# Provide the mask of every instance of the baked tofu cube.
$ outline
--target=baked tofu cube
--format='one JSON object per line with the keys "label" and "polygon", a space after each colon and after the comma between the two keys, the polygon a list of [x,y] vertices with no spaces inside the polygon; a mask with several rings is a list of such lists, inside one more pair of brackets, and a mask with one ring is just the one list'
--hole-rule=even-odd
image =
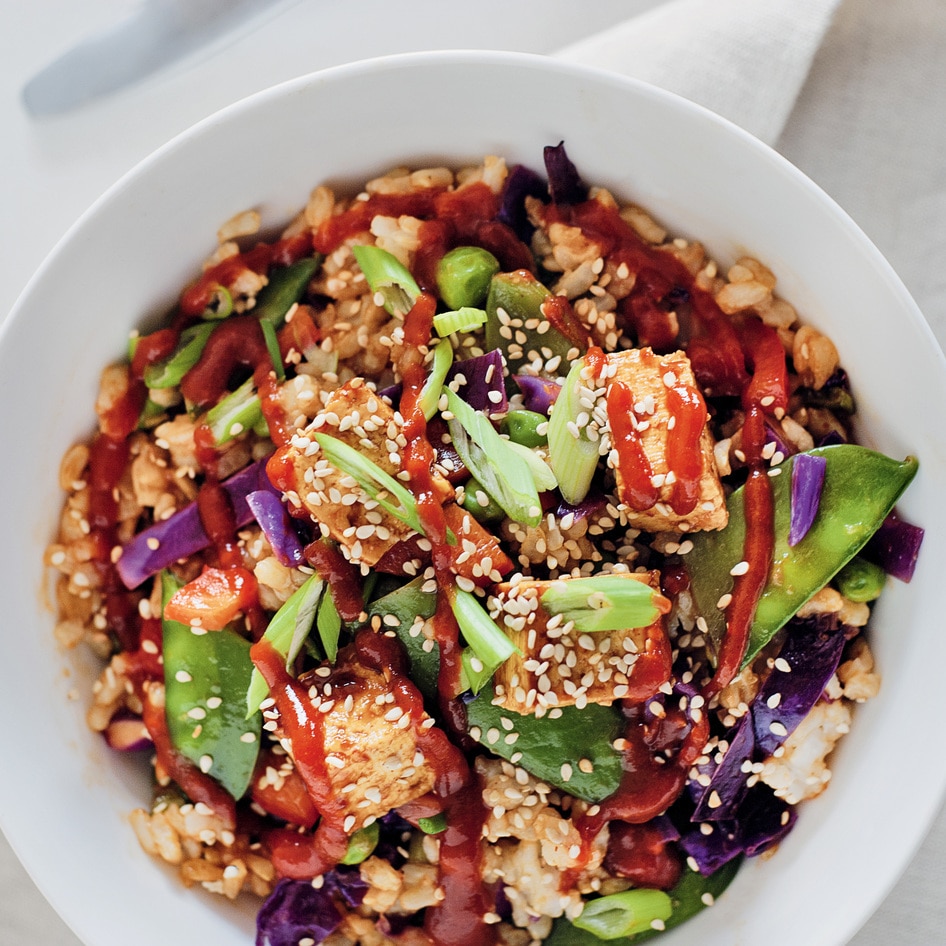
{"label": "baked tofu cube", "polygon": [[[580,708],[589,703],[609,704],[621,699],[644,700],[654,695],[669,678],[671,670],[671,651],[663,614],[647,627],[589,633],[581,632],[545,610],[541,602],[542,594],[555,582],[575,580],[565,578],[552,581],[523,580],[498,585],[489,601],[490,614],[521,652],[512,656],[496,672],[494,678],[495,704],[523,715],[543,714],[552,708],[573,705]],[[627,581],[642,581],[659,590],[659,572],[623,573]]]}
{"label": "baked tofu cube", "polygon": [[[401,452],[406,445],[401,417],[359,377],[337,389],[308,426],[291,438],[289,444],[277,451],[266,466],[272,483],[285,493],[290,503],[306,510],[319,525],[323,534],[338,542],[346,556],[355,563],[374,566],[388,550],[415,533],[410,527],[384,509],[359,486],[354,478],[333,466],[322,452],[313,435],[320,432],[330,435],[357,451],[394,478],[401,472]],[[454,490],[447,480],[434,472],[434,485],[442,501],[453,497]]]}
{"label": "baked tofu cube", "polygon": [[647,347],[608,355],[609,381],[607,399],[612,445],[607,464],[614,469],[618,492],[632,526],[651,532],[686,532],[724,528],[729,518],[714,456],[714,440],[708,428],[705,403],[697,385],[687,356],[681,351],[659,356]]}
{"label": "baked tofu cube", "polygon": [[[301,676],[298,681],[307,687],[312,706],[310,710],[320,716],[326,771],[334,799],[342,804],[341,815],[346,833],[350,834],[391,810],[431,792],[435,782],[435,770],[418,746],[417,727],[433,726],[434,720],[425,713],[402,712],[395,697],[391,674],[374,670],[355,659],[352,647],[341,651],[335,666],[324,665]],[[285,748],[292,754],[290,742]],[[398,686],[405,686],[401,677]]]}

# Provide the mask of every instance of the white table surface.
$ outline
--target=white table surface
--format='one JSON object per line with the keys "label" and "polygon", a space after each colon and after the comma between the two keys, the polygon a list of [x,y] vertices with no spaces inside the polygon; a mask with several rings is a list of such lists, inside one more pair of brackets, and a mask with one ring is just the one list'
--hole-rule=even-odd
{"label": "white table surface", "polygon": [[[134,8],[134,0],[0,0],[0,205],[4,224],[0,262],[0,320],[5,316],[36,267],[74,220],[118,177],[168,138],[225,104],[257,90],[314,69],[373,55],[436,48],[501,48],[546,53],[657,4],[663,0],[485,0],[463,5],[434,0],[358,0],[299,0],[251,33],[241,33],[162,71],[139,84],[68,115],[39,121],[27,117],[18,98],[23,83],[39,68],[83,36]],[[777,148],[843,205],[892,262],[925,313],[942,345],[946,339],[946,3],[942,0],[845,0]],[[927,946],[946,942],[946,815],[943,811],[904,876],[850,946]],[[0,834],[0,946],[78,946],[78,941],[50,909]]]}

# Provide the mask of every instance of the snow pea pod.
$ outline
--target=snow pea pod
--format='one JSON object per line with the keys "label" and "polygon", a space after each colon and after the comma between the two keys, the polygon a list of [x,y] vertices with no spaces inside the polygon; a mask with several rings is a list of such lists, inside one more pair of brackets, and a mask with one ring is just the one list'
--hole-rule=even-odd
{"label": "snow pea pod", "polygon": [[[195,633],[193,628],[179,622],[162,619],[165,684],[165,708],[168,730],[174,748],[213,778],[237,800],[245,794],[255,767],[260,744],[261,715],[257,712],[247,719],[246,694],[253,668],[249,655],[250,643],[231,630]],[[165,605],[180,585],[171,574],[164,570],[162,574],[162,597]]]}
{"label": "snow pea pod", "polygon": [[[672,905],[672,913],[663,923],[663,930],[651,930],[632,936],[606,940],[614,946],[635,946],[679,925],[704,909],[725,891],[737,873],[743,859],[737,858],[726,864],[707,878],[687,868],[675,887],[668,891]],[[574,926],[566,919],[557,919],[551,934],[545,941],[545,946],[600,946],[604,941],[593,933]]]}
{"label": "snow pea pod", "polygon": [[[774,505],[774,549],[768,579],[756,609],[742,666],[746,666],[805,602],[830,581],[873,535],[915,475],[919,464],[913,456],[900,461],[854,444],[838,444],[809,451],[827,460],[824,483],[817,515],[804,539],[792,547],[788,543],[791,508],[791,475],[794,457],[772,470],[770,479]],[[714,642],[719,645],[726,628],[725,612],[718,606],[733,589],[732,569],[742,561],[746,526],[743,491],[737,489],[728,500],[729,524],[719,532],[702,532],[691,536],[695,548],[685,557],[694,599]]]}
{"label": "snow pea pod", "polygon": [[558,355],[566,366],[571,354],[573,358],[580,352],[572,341],[567,338],[551,323],[542,307],[554,297],[551,291],[526,270],[496,274],[491,280],[487,297],[486,350],[498,348],[503,352],[511,372],[534,360],[529,352],[540,352],[543,363]]}

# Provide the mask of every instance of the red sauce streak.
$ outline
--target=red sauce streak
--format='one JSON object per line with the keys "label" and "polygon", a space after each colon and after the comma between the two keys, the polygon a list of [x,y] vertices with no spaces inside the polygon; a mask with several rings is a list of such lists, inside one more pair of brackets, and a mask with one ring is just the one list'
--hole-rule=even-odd
{"label": "red sauce streak", "polygon": [[192,802],[205,804],[233,830],[236,824],[235,802],[231,796],[214,780],[200,771],[198,767],[173,747],[168,730],[165,711],[163,686],[157,685],[148,688],[145,696],[142,719],[154,744],[157,762],[172,780],[177,783]]}
{"label": "red sauce streak", "polygon": [[283,875],[300,879],[319,876],[336,864],[347,850],[347,835],[343,828],[345,809],[333,789],[325,760],[324,731],[324,715],[313,708],[306,688],[285,670],[285,660],[266,639],[261,639],[251,647],[251,659],[264,678],[275,701],[285,731],[292,744],[295,765],[315,806],[322,816],[314,835],[301,835],[291,831],[272,832],[268,839],[275,863]]}
{"label": "red sauce streak", "polygon": [[720,646],[714,676],[704,688],[704,695],[708,700],[729,684],[736,675],[746,651],[755,610],[768,578],[774,543],[774,506],[770,482],[761,453],[765,440],[764,413],[759,407],[750,407],[743,429],[742,447],[749,463],[749,474],[744,489],[744,504],[746,524],[743,558],[749,565],[748,570],[735,578],[732,591],[732,599],[726,610],[726,631]]}
{"label": "red sauce streak", "polygon": [[570,302],[565,296],[553,295],[543,303],[541,309],[550,325],[580,350],[586,348],[590,343],[587,327],[583,325]]}
{"label": "red sauce streak", "polygon": [[620,216],[616,208],[607,207],[595,199],[574,205],[549,207],[546,211],[549,219],[580,227],[587,237],[599,243],[604,257],[617,268],[623,263],[637,277],[633,291],[620,304],[619,311],[633,322],[635,307],[642,308],[642,300],[659,309],[672,288],[679,287],[687,292],[690,314],[689,336],[687,351],[697,378],[703,388],[717,395],[739,396],[748,380],[742,348],[737,334],[728,317],[719,309],[712,294],[696,286],[692,276],[683,264],[670,253],[647,245]]}
{"label": "red sauce streak", "polygon": [[181,313],[186,316],[199,316],[211,303],[218,287],[229,287],[242,273],[248,269],[260,274],[266,274],[272,266],[285,267],[311,254],[312,244],[309,234],[304,232],[278,241],[272,244],[261,242],[245,252],[231,256],[205,271],[195,283],[185,290],[181,297],[180,304]]}
{"label": "red sauce streak", "polygon": [[[709,717],[701,711],[695,711],[691,720],[678,708],[668,709],[666,718],[656,727],[645,726],[641,706],[624,709],[630,719],[624,735],[623,774],[618,790],[599,805],[593,806],[573,823],[582,840],[582,853],[579,857],[579,865],[562,874],[561,890],[571,885],[590,856],[592,842],[606,824],[615,820],[641,826],[666,810],[682,793],[690,769],[703,750],[709,734]],[[676,753],[667,759],[666,750],[671,748],[677,746]]]}
{"label": "red sauce streak", "polygon": [[220,564],[224,566],[242,566],[242,556],[237,543],[237,530],[235,514],[231,500],[225,488],[209,476],[199,489],[196,501],[199,519]]}
{"label": "red sauce streak", "polygon": [[364,605],[358,569],[341,554],[337,547],[323,540],[318,540],[309,544],[304,551],[305,558],[315,570],[321,579],[328,583],[336,609],[343,621],[357,621],[364,614]]}
{"label": "red sauce streak", "polygon": [[140,616],[138,610],[138,596],[127,592],[117,573],[111,560],[112,549],[118,545],[117,526],[118,506],[116,492],[131,459],[129,442],[124,439],[112,439],[99,432],[90,445],[89,472],[88,482],[89,494],[88,520],[94,562],[99,575],[107,621],[123,650],[134,651],[139,648]]}
{"label": "red sauce streak", "polygon": [[634,886],[667,890],[675,886],[682,874],[682,864],[680,856],[667,844],[658,828],[652,824],[631,824],[624,822],[612,822],[609,827],[609,839],[603,867],[611,874],[631,880]]}
{"label": "red sauce streak", "polygon": [[584,357],[584,366],[590,370],[592,379],[600,377],[607,362],[607,356],[599,346],[592,345],[588,347]]}
{"label": "red sauce streak", "polygon": [[145,370],[149,365],[170,355],[176,346],[180,334],[172,328],[164,328],[144,336],[140,338],[136,344],[131,364],[131,372],[133,377],[139,379],[143,377]]}
{"label": "red sauce streak", "polygon": [[447,817],[447,828],[440,836],[439,867],[439,882],[445,894],[444,901],[426,910],[424,929],[437,946],[488,946],[497,942],[496,926],[484,923],[483,916],[494,909],[493,899],[482,883],[482,834],[484,815],[480,786],[473,780],[452,798]]}
{"label": "red sauce streak", "polygon": [[397,217],[407,215],[424,219],[432,214],[435,199],[442,189],[431,188],[408,194],[375,194],[364,200],[356,200],[348,210],[331,217],[320,225],[313,235],[313,246],[319,253],[328,254],[335,250],[347,239],[369,231],[372,219],[377,215]]}
{"label": "red sauce streak", "polygon": [[633,395],[629,386],[624,382],[616,381],[609,386],[606,396],[607,412],[611,429],[613,446],[617,453],[617,468],[622,480],[621,499],[634,509],[641,511],[652,508],[659,499],[659,489],[653,485],[653,469],[646,455],[635,421]]}
{"label": "red sauce streak", "polygon": [[675,513],[682,516],[688,514],[695,508],[699,498],[702,473],[702,454],[700,443],[707,418],[707,409],[699,391],[688,385],[676,385],[668,389],[668,409],[674,424],[668,433],[667,452],[668,469],[673,472],[675,478],[671,490],[670,504]]}
{"label": "red sauce streak", "polygon": [[272,362],[259,321],[251,312],[238,315],[231,316],[215,327],[209,337],[198,362],[184,375],[180,387],[181,392],[188,401],[201,408],[214,403],[227,391],[232,372],[239,367],[252,369],[255,375],[259,370],[262,378],[272,367]]}

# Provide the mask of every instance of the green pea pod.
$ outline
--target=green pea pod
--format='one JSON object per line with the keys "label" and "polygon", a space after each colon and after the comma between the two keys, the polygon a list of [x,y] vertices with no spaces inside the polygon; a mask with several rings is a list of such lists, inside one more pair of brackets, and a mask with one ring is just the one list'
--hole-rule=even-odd
{"label": "green pea pod", "polygon": [[[506,759],[517,756],[517,764],[538,778],[588,802],[599,802],[616,791],[622,777],[622,756],[612,744],[623,733],[624,721],[615,707],[591,703],[581,709],[571,706],[561,708],[561,715],[540,717],[521,715],[492,704],[493,692],[487,688],[467,706],[468,726],[476,740],[494,754]],[[579,767],[579,761],[584,759],[592,764]]]}
{"label": "green pea pod", "polygon": [[322,264],[323,259],[320,255],[300,260],[285,267],[274,269],[269,275],[269,281],[257,296],[253,311],[256,316],[278,327],[283,321],[290,308],[302,297],[310,281]]}
{"label": "green pea pod", "polygon": [[[253,667],[249,654],[250,643],[229,629],[198,634],[186,624],[164,619],[162,623],[167,725],[172,744],[178,751],[217,781],[237,800],[245,794],[256,764],[260,743],[261,717],[258,712],[246,718],[246,693]],[[162,598],[165,605],[180,585],[169,572],[165,570],[162,574]]]}
{"label": "green pea pod", "polygon": [[435,698],[437,693],[437,681],[439,670],[439,650],[435,647],[425,648],[425,636],[417,631],[414,618],[419,617],[425,620],[431,617],[436,609],[436,594],[421,590],[424,583],[423,578],[417,578],[370,603],[366,608],[369,617],[389,618],[385,625],[393,629],[406,650],[411,668],[410,677],[425,697]]}
{"label": "green pea pod", "polygon": [[[501,349],[512,374],[520,366],[531,361],[530,353],[538,352],[544,362],[559,356],[563,368],[567,366],[569,354],[575,354],[575,345],[551,325],[542,311],[542,304],[553,295],[550,290],[526,271],[496,274],[491,280],[486,303],[487,320],[486,327],[486,350]],[[500,310],[506,315],[501,317]]]}
{"label": "green pea pod", "polygon": [[[918,471],[918,461],[910,456],[901,462],[861,446],[841,444],[814,449],[811,453],[825,458],[827,464],[818,512],[809,531],[798,544],[789,547],[788,538],[791,510],[791,474],[794,457],[777,467],[779,473],[771,478],[774,507],[774,550],[769,576],[755,612],[743,665],[747,665],[771,640],[781,627],[861,549],[881,524]],[[716,606],[721,597],[733,590],[732,568],[743,559],[745,528],[742,488],[728,498],[729,522],[726,528],[717,532],[701,532],[691,537],[695,547],[686,557],[692,592],[699,612],[705,618],[711,636],[718,646],[725,631],[725,613]]]}
{"label": "green pea pod", "polygon": [[[670,917],[663,921],[664,930],[670,930],[688,920],[704,909],[723,893],[735,877],[743,859],[736,858],[723,866],[707,878],[697,872],[686,869],[675,887],[669,891],[672,907]],[[634,946],[660,935],[663,930],[652,930],[632,936],[604,941],[593,933],[573,926],[568,920],[560,919],[555,921],[552,932],[545,942],[545,946],[600,946],[605,941],[614,946]]]}

